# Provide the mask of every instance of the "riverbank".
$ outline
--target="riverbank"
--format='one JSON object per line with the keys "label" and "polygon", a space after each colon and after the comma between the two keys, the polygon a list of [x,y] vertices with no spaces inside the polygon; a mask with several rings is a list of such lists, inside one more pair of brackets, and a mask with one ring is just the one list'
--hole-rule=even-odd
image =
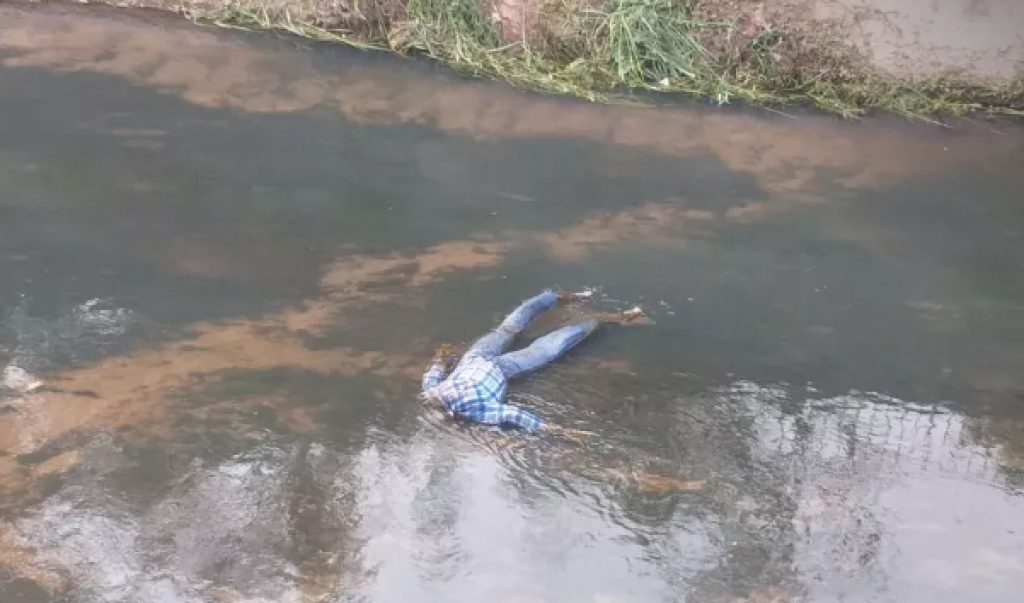
{"label": "riverbank", "polygon": [[[776,107],[800,102],[849,117],[878,110],[921,118],[986,111],[1024,115],[1024,47],[1014,23],[1024,15],[1010,0],[961,0],[976,13],[951,33],[940,30],[950,15],[928,21],[908,3],[901,3],[900,13],[881,13],[887,0],[787,0],[772,3],[755,0],[126,0],[107,3],[172,10],[202,23],[234,28],[283,30],[307,38],[403,52],[421,52],[467,74],[505,80],[516,86],[599,101],[615,99],[616,91],[641,89],[683,93],[721,104],[740,101]],[[916,28],[903,22],[897,36],[879,34],[892,19],[917,15]],[[922,31],[937,38],[930,45],[922,43]],[[909,46],[901,43],[900,37],[913,38]]]}

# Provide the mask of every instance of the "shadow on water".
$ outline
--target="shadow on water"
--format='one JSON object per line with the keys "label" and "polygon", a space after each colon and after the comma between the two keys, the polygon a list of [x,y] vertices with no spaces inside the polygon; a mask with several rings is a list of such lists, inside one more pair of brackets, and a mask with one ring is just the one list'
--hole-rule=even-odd
{"label": "shadow on water", "polygon": [[[1024,131],[1009,124],[962,123],[946,131],[878,120],[859,124],[694,109],[611,107],[544,98],[451,76],[418,62],[302,46],[270,37],[223,35],[150,17],[128,20],[74,9],[4,9],[0,17],[0,333],[4,371],[0,394],[0,589],[3,601],[233,602],[240,601],[666,601],[776,603],[791,601],[1008,601],[1024,584],[1024,539],[1014,525],[1024,510],[1024,389],[1018,369],[1024,357],[1024,247],[1019,245]],[[467,342],[498,321],[514,302],[552,284],[598,287],[601,310],[643,304],[654,324],[603,330],[564,361],[515,385],[512,398],[553,421],[597,433],[584,444],[479,429],[436,416],[415,401],[420,373],[435,344]],[[536,332],[573,316],[553,314]]]}

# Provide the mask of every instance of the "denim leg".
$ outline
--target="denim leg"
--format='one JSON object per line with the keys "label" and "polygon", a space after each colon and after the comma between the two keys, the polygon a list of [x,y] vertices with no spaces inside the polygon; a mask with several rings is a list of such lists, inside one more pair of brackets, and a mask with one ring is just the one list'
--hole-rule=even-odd
{"label": "denim leg", "polygon": [[523,331],[533,320],[556,304],[558,300],[557,294],[550,290],[546,290],[540,294],[521,303],[500,325],[499,330],[517,335]]}
{"label": "denim leg", "polygon": [[466,355],[474,354],[487,358],[493,358],[499,356],[511,346],[514,336],[501,331],[495,330],[481,337],[467,350]]}
{"label": "denim leg", "polygon": [[555,305],[557,301],[557,294],[550,290],[546,290],[540,294],[522,303],[512,313],[508,315],[498,328],[477,340],[468,350],[467,354],[473,353],[488,358],[498,356],[505,352],[511,345],[515,337],[520,333],[538,316]]}
{"label": "denim leg", "polygon": [[529,347],[499,356],[496,361],[506,378],[511,378],[518,375],[535,370],[550,362],[554,361],[595,331],[599,324],[597,320],[592,319],[586,321],[566,326],[537,339]]}

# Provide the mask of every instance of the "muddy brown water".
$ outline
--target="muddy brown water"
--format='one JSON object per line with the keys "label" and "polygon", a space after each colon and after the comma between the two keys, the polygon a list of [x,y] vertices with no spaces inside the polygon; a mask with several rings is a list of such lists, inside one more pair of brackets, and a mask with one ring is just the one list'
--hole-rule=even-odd
{"label": "muddy brown water", "polygon": [[[125,19],[103,11],[1,9],[0,16],[0,334],[5,372],[0,405],[0,601],[94,602],[435,601],[556,602],[1015,601],[1024,582],[1024,383],[1019,368],[1024,359],[1024,130],[1010,123],[964,122],[947,129],[877,118],[854,124],[802,113],[788,116],[702,108],[607,107],[527,95],[496,85],[465,81],[419,62],[188,27],[143,13]],[[587,445],[511,436],[448,423],[415,403],[419,373],[436,343],[467,341],[490,326],[517,301],[549,285],[599,287],[602,310],[642,304],[656,324],[605,331],[554,367],[516,385],[512,396],[551,420],[600,434]]]}

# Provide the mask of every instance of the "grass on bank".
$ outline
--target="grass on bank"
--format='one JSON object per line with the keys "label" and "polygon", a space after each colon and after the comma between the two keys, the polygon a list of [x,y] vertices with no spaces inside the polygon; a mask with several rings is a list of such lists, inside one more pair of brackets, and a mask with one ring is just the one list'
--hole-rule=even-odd
{"label": "grass on bank", "polygon": [[980,110],[1024,116],[1024,75],[1018,82],[998,88],[970,87],[942,78],[910,83],[879,75],[854,50],[833,40],[804,33],[766,30],[746,39],[735,21],[712,17],[713,0],[540,0],[539,15],[519,39],[508,42],[483,8],[483,0],[352,0],[351,6],[322,0],[227,0],[227,4],[211,10],[193,9],[190,16],[197,21],[244,29],[281,29],[306,38],[402,52],[417,51],[447,63],[462,73],[504,80],[519,87],[601,101],[625,100],[624,91],[641,89],[685,93],[722,104],[738,100],[769,106],[801,101],[850,118],[868,111],[883,111],[930,121],[942,114],[962,115]]}

